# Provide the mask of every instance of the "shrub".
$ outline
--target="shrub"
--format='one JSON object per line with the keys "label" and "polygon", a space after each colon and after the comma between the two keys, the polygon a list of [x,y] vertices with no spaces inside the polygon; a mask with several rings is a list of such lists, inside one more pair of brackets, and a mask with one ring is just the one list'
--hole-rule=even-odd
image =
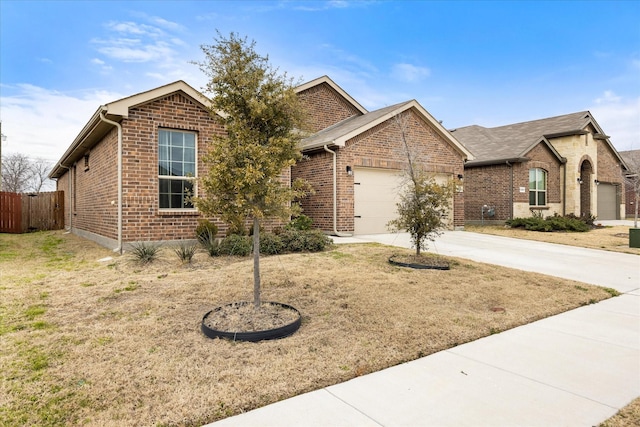
{"label": "shrub", "polygon": [[252,238],[249,236],[243,236],[236,234],[231,234],[223,239],[219,246],[219,254],[222,255],[247,256],[251,253],[252,249]]}
{"label": "shrub", "polygon": [[301,214],[290,221],[286,226],[287,229],[304,230],[310,230],[313,222],[311,218],[303,214]]}
{"label": "shrub", "polygon": [[290,229],[286,229],[281,233],[279,237],[280,237],[286,252],[300,252],[304,251],[305,244],[304,239],[303,232],[292,228]]}
{"label": "shrub", "polygon": [[215,224],[210,221],[206,219],[199,219],[198,224],[195,231],[196,237],[200,243],[204,246],[209,242],[215,239],[218,232],[218,228]]}
{"label": "shrub", "polygon": [[316,252],[324,250],[331,245],[331,239],[319,230],[308,230],[286,229],[280,235],[284,247],[287,252]]}
{"label": "shrub", "polygon": [[143,264],[151,263],[157,258],[158,252],[160,248],[160,244],[153,243],[149,242],[136,242],[131,244],[132,250],[131,252],[134,258],[139,262]]}
{"label": "shrub", "polygon": [[564,216],[555,214],[544,219],[539,215],[535,215],[527,218],[514,218],[505,222],[507,225],[513,228],[523,228],[527,230],[548,232],[553,231],[569,231],[584,232],[588,231],[592,228],[588,221],[593,221],[593,217],[578,217],[572,214]]}
{"label": "shrub", "polygon": [[174,251],[183,263],[191,263],[192,259],[195,254],[197,250],[197,244],[190,244],[181,242],[179,246],[173,248]]}
{"label": "shrub", "polygon": [[328,247],[332,245],[332,240],[320,230],[309,230],[304,232],[305,236],[305,250],[311,252],[319,252],[324,250]]}
{"label": "shrub", "polygon": [[281,238],[277,235],[273,233],[265,232],[260,234],[260,251],[262,254],[271,255],[282,253],[284,249],[284,245]]}

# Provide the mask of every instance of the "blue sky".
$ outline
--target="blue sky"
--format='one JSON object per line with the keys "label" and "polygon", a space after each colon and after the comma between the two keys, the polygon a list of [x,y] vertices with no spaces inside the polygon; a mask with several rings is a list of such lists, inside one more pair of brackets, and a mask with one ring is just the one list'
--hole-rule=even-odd
{"label": "blue sky", "polygon": [[451,2],[423,1],[32,1],[0,0],[0,117],[5,140],[2,153],[18,152],[56,162],[100,105],[180,79],[201,90],[206,77],[190,62],[204,59],[199,45],[213,43],[217,30],[227,36],[231,30],[256,41],[256,51],[269,57],[272,64],[303,83],[326,74],[370,111],[414,98],[449,129],[475,124],[491,127],[589,109],[619,151],[640,148],[640,1],[539,1]]}

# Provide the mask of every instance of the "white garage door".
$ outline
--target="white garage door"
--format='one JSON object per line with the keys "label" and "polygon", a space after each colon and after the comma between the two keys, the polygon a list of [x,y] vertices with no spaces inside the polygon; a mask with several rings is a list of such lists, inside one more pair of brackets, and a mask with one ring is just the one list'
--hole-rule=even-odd
{"label": "white garage door", "polygon": [[354,234],[377,234],[389,232],[386,224],[397,216],[396,204],[400,201],[398,196],[402,188],[401,171],[380,169],[362,168],[354,168]]}
{"label": "white garage door", "polygon": [[[370,168],[354,168],[354,234],[375,234],[388,233],[387,223],[397,217],[397,204],[399,200],[399,195],[402,191],[402,171]],[[448,181],[450,175],[442,174],[437,174],[435,178],[437,183],[443,184]]]}
{"label": "white garage door", "polygon": [[597,195],[598,199],[597,206],[597,218],[600,220],[613,220],[618,219],[618,214],[617,188],[615,185],[602,183],[597,186]]}

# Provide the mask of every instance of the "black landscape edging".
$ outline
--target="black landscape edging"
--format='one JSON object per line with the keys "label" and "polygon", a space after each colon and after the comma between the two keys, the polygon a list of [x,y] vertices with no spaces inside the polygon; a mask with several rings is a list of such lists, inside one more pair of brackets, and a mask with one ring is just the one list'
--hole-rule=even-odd
{"label": "black landscape edging", "polygon": [[402,262],[393,260],[393,256],[387,261],[391,264],[397,266],[410,268],[417,269],[422,269],[445,270],[450,270],[450,265],[442,266],[423,264],[406,263]]}
{"label": "black landscape edging", "polygon": [[[283,338],[293,334],[301,327],[301,314],[297,309],[289,305],[275,302],[265,302],[263,303],[277,305],[295,312],[298,314],[298,318],[292,323],[276,328],[262,331],[244,332],[237,332],[221,331],[210,328],[205,324],[206,318],[213,312],[221,310],[224,306],[219,307],[206,313],[203,317],[201,325],[202,332],[209,338],[226,338],[235,341],[241,341],[256,342],[264,340],[270,340]],[[234,302],[226,306],[253,304],[248,302]]]}

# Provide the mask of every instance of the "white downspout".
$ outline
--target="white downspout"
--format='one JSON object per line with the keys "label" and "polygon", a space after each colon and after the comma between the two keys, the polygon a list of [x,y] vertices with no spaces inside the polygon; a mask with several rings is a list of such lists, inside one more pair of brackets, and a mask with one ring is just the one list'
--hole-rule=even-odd
{"label": "white downspout", "polygon": [[337,229],[337,162],[336,158],[337,156],[336,152],[331,150],[324,144],[324,150],[332,154],[333,160],[333,232],[335,236],[342,237],[351,237],[352,234],[338,232]]}
{"label": "white downspout", "polygon": [[122,204],[123,195],[122,174],[122,148],[123,144],[122,127],[120,123],[107,119],[104,114],[108,107],[102,106],[102,110],[100,113],[100,119],[105,122],[116,126],[118,133],[118,146],[117,150],[118,154],[117,167],[117,184],[118,188],[117,205],[117,233],[118,247],[113,251],[122,254],[123,250],[122,237],[122,222],[123,217]]}
{"label": "white downspout", "polygon": [[68,228],[69,232],[72,232],[73,225],[72,198],[72,186],[71,167],[65,166],[61,164],[60,163],[60,167],[67,169],[68,179],[68,196],[69,204],[68,208],[69,214],[69,226]]}

